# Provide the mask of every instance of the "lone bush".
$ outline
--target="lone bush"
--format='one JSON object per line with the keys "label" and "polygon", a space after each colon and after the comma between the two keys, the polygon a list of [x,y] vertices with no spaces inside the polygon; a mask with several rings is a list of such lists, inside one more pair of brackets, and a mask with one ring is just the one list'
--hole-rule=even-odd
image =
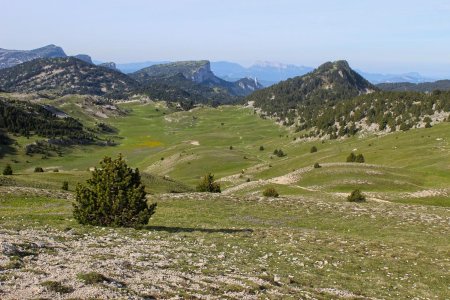
{"label": "lone bush", "polygon": [[312,146],[310,150],[310,153],[314,153],[318,151],[318,150],[316,146]]}
{"label": "lone bush", "polygon": [[68,181],[64,181],[62,185],[62,190],[68,191],[69,187]]}
{"label": "lone bush", "polygon": [[100,168],[95,168],[92,174],[92,178],[87,180],[86,185],[78,184],[76,188],[76,200],[74,204],[74,217],[79,223],[100,226],[139,227],[148,223],[149,219],[156,209],[156,203],[147,205],[145,188],[142,184],[138,168],[134,170],[127,166],[121,155],[116,159],[114,160],[109,157],[105,157],[100,163]]}
{"label": "lone bush", "polygon": [[3,171],[3,175],[7,176],[9,175],[13,175],[13,171],[11,166],[9,164],[7,165],[6,165]]}
{"label": "lone bush", "polygon": [[356,156],[352,151],[347,158],[346,161],[347,162],[355,162],[356,158]]}
{"label": "lone bush", "polygon": [[279,195],[279,194],[274,187],[270,187],[266,188],[263,192],[263,196],[268,197],[278,197]]}
{"label": "lone bush", "polygon": [[347,198],[348,201],[351,202],[364,202],[366,201],[366,197],[363,195],[359,189],[357,189],[353,191],[352,192]]}
{"label": "lone bush", "polygon": [[314,168],[321,168],[321,166],[317,161],[314,165]]}
{"label": "lone bush", "polygon": [[201,181],[198,185],[196,189],[198,192],[202,192],[219,193],[221,192],[220,184],[215,182],[214,181],[214,175],[210,173],[208,173],[203,177]]}
{"label": "lone bush", "polygon": [[259,148],[260,151],[264,151],[264,146],[261,145]]}
{"label": "lone bush", "polygon": [[34,171],[35,173],[39,173],[44,172],[44,171],[42,167],[35,167]]}
{"label": "lone bush", "polygon": [[355,159],[355,162],[360,163],[364,163],[365,161],[365,159],[363,155],[362,154],[358,154]]}

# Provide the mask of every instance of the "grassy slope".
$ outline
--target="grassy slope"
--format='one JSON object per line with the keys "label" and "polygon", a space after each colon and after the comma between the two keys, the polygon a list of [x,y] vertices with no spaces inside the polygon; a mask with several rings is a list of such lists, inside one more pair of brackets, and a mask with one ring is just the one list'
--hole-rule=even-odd
{"label": "grassy slope", "polygon": [[[15,180],[26,184],[57,187],[64,180],[69,180],[70,186],[89,177],[87,169],[96,165],[104,155],[114,156],[121,152],[133,167],[139,167],[141,171],[168,176],[193,187],[204,173],[211,172],[219,178],[243,172],[242,176],[232,181],[225,181],[221,184],[226,187],[242,183],[248,178],[252,180],[269,179],[301,168],[312,166],[315,161],[325,165],[322,169],[305,172],[295,185],[281,187],[285,192],[296,194],[305,192],[295,186],[330,192],[348,192],[355,188],[376,192],[391,192],[393,199],[397,199],[397,193],[433,189],[447,188],[450,180],[450,151],[448,143],[450,138],[449,123],[440,124],[428,129],[411,130],[378,137],[352,138],[336,141],[294,141],[295,134],[286,129],[254,115],[252,110],[236,107],[202,108],[187,112],[172,112],[160,104],[142,104],[136,103],[122,104],[122,108],[131,111],[127,117],[114,117],[107,119],[96,119],[86,114],[75,104],[79,99],[73,97],[57,104],[92,127],[96,120],[107,123],[120,130],[115,139],[120,145],[113,147],[73,147],[64,156],[43,160],[38,155],[31,158],[21,153],[6,156],[0,160],[0,167],[14,159],[19,163],[11,163],[16,173]],[[367,163],[375,166],[336,163],[345,162],[346,156],[354,149],[365,156]],[[60,169],[60,174],[32,174],[35,166]],[[273,155],[273,149],[281,149],[289,155],[281,159]],[[313,144],[320,150],[316,153],[308,153]],[[27,144],[29,140],[18,138],[20,144]],[[261,145],[265,147],[264,151],[258,150]]]}

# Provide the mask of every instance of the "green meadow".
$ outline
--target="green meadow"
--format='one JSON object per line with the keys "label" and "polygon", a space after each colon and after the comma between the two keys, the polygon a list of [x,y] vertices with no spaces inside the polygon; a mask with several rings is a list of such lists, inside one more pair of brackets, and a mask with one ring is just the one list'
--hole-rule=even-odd
{"label": "green meadow", "polygon": [[[187,111],[178,111],[161,103],[128,102],[119,105],[123,114],[112,114],[107,118],[97,117],[78,105],[82,98],[75,96],[55,103],[63,110],[81,119],[88,127],[102,121],[118,131],[101,137],[115,140],[117,146],[76,146],[65,149],[62,156],[43,158],[39,155],[28,156],[20,149],[39,137],[17,137],[17,153],[2,148],[0,167],[11,164],[15,175],[0,177],[0,238],[12,241],[23,239],[23,245],[42,240],[49,247],[41,249],[29,248],[35,259],[16,258],[17,264],[0,262],[0,299],[2,291],[14,298],[14,292],[26,294],[38,282],[53,281],[68,287],[64,295],[44,287],[29,298],[96,298],[165,299],[170,298],[289,299],[445,299],[450,296],[448,271],[450,200],[450,123],[442,123],[427,129],[416,129],[384,135],[359,136],[338,140],[299,140],[301,134],[258,116],[253,109],[239,106],[202,107]],[[75,186],[89,178],[90,170],[105,156],[116,157],[121,152],[130,167],[139,168],[151,202],[158,202],[158,207],[148,226],[140,230],[81,226],[72,217],[72,203]],[[201,175],[212,172],[223,188],[221,194],[193,193]],[[89,271],[99,272],[109,281],[90,286],[80,282],[80,273]],[[348,203],[345,197],[356,188],[366,194],[367,203]],[[351,151],[365,156],[365,163],[345,163]],[[264,198],[261,191],[270,186],[275,187],[280,194],[279,198]],[[69,181],[69,193],[61,192],[63,181]],[[14,278],[33,279],[16,286]],[[282,149],[286,156],[274,156],[275,149]],[[45,173],[34,173],[34,167],[44,167]],[[310,153],[311,146],[317,146],[318,152]],[[55,266],[65,267],[63,273]],[[312,167],[317,161],[321,168]]]}

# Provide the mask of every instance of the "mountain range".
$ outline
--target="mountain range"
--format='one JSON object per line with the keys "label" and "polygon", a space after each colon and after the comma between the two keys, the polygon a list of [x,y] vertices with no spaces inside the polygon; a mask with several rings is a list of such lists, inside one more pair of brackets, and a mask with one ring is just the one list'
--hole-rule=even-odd
{"label": "mountain range", "polygon": [[[313,70],[313,67],[303,66],[299,66],[274,62],[258,62],[249,67],[245,67],[237,63],[225,61],[216,61],[211,63],[211,69],[217,77],[221,78],[227,81],[236,81],[242,78],[257,78],[262,85],[268,86],[290,78],[303,75]],[[62,48],[54,45],[49,45],[44,47],[32,50],[14,50],[0,49],[0,69],[9,67],[31,60],[38,58],[43,58],[66,57],[67,55]],[[401,74],[389,74],[371,73],[358,70],[361,75],[373,84],[386,83],[408,82],[413,83],[419,83],[435,81],[437,79],[424,76],[416,72],[405,73]],[[126,74],[135,72],[144,68],[155,65],[170,63],[167,61],[144,61],[146,62],[124,63],[120,63],[116,64],[116,69]],[[84,54],[73,55],[75,57],[89,63],[101,64],[106,63],[91,59],[90,55]],[[105,62],[110,66],[114,62]]]}
{"label": "mountain range", "polygon": [[27,61],[8,68],[0,69],[0,89],[5,91],[26,93],[37,92],[45,92],[57,95],[76,94],[85,94],[105,96],[111,98],[126,98],[134,93],[146,94],[152,98],[174,102],[180,102],[184,108],[188,108],[197,103],[214,104],[235,103],[245,96],[262,87],[257,80],[245,78],[232,82],[226,81],[214,75],[210,68],[210,61],[188,61],[156,65],[143,69],[131,74],[125,74],[117,70],[115,63],[105,63],[97,65],[91,63],[90,57],[83,55],[75,57],[39,58]]}

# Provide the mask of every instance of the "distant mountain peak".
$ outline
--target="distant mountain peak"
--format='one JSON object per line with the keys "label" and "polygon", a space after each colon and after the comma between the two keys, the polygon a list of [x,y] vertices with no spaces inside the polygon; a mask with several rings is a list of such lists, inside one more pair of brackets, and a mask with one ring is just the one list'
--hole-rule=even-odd
{"label": "distant mountain peak", "polygon": [[280,69],[284,69],[288,68],[288,65],[279,62],[267,61],[256,61],[254,65],[251,67],[260,67],[265,68],[267,67]]}

